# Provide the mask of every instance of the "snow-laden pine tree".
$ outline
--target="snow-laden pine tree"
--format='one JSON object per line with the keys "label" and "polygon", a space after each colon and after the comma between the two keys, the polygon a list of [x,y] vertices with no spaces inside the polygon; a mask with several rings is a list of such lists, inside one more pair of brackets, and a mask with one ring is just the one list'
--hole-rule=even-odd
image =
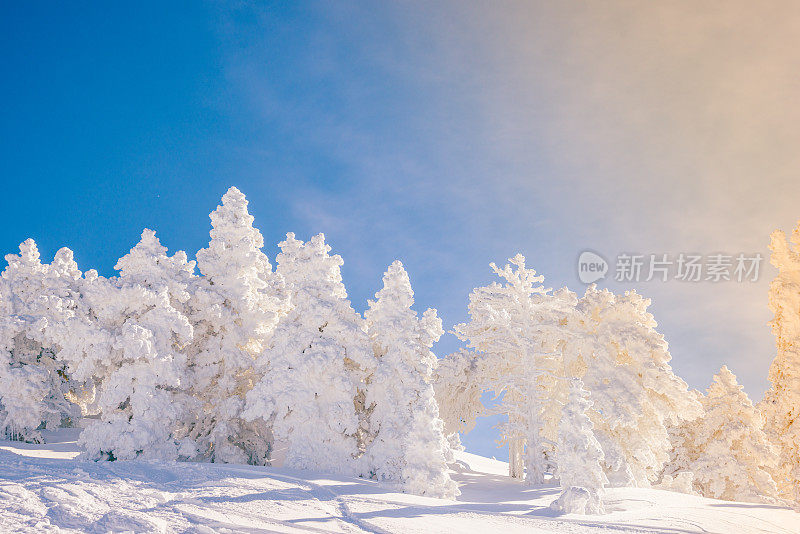
{"label": "snow-laden pine tree", "polygon": [[525,266],[525,257],[518,254],[502,269],[491,263],[492,271],[503,279],[503,283],[494,282],[488,286],[477,288],[471,293],[469,306],[470,322],[454,326],[455,334],[473,349],[481,360],[483,387],[494,392],[501,401],[486,411],[507,416],[507,423],[501,427],[503,441],[509,445],[509,468],[511,477],[522,478],[524,466],[526,480],[533,484],[541,483],[552,459],[547,457],[556,438],[560,407],[566,398],[565,373],[563,351],[573,319],[576,301],[575,295],[565,289],[553,292],[542,285],[543,277]]}
{"label": "snow-laden pine tree", "polygon": [[763,423],[761,416],[728,368],[724,365],[701,400],[705,412],[704,416],[680,426],[676,434],[679,438],[674,444],[676,451],[673,460],[665,469],[665,474],[675,477],[682,471],[693,473],[693,489],[706,497],[728,500],[758,502],[776,495],[777,488],[769,473],[775,461],[774,454],[762,429]]}
{"label": "snow-laden pine tree", "polygon": [[92,376],[100,391],[96,402],[101,415],[81,432],[79,442],[89,459],[175,459],[195,448],[190,441],[178,439],[176,428],[183,415],[186,400],[180,392],[185,385],[186,359],[181,350],[192,338],[192,326],[184,313],[175,307],[188,300],[187,286],[191,279],[194,264],[187,261],[186,254],[181,251],[169,257],[153,231],[145,229],[142,234],[140,242],[114,266],[120,273],[118,278],[89,277],[85,289],[85,298],[97,323],[107,337],[99,336],[97,342],[89,345],[65,336],[63,344],[79,343],[72,352],[83,350],[84,358],[93,365]]}
{"label": "snow-laden pine tree", "polygon": [[771,325],[776,338],[777,354],[770,367],[769,374],[771,385],[759,407],[765,418],[765,431],[777,450],[779,457],[774,477],[782,497],[800,504],[800,221],[792,234],[791,240],[781,231],[774,232],[771,237],[771,263],[780,271],[770,285],[769,304],[774,316]]}
{"label": "snow-laden pine tree", "polygon": [[75,289],[82,275],[72,258],[72,252],[64,247],[58,251],[52,264],[42,264],[37,246],[31,238],[20,244],[20,255],[9,254],[5,258],[8,264],[0,279],[0,435],[28,441],[40,441],[39,427],[52,428],[77,418],[81,410],[67,400],[71,384],[66,371],[66,362],[55,358],[61,347],[53,340],[51,328],[76,316],[80,297]]}
{"label": "snow-laden pine tree", "polygon": [[558,438],[556,450],[557,469],[555,474],[559,481],[562,492],[557,500],[551,504],[551,508],[562,513],[601,514],[605,512],[602,499],[605,486],[608,482],[602,466],[603,451],[593,432],[593,425],[587,413],[591,405],[589,394],[584,388],[580,379],[574,378],[569,380],[569,394],[563,406],[561,419],[558,426]]}
{"label": "snow-laden pine tree", "polygon": [[689,393],[687,384],[674,373],[669,364],[671,358],[665,338],[655,330],[657,324],[647,308],[651,302],[632,291],[617,295],[591,285],[578,303],[582,326],[582,335],[577,336],[579,347],[570,351],[570,358],[578,360],[575,367],[586,388],[590,391],[593,404],[590,415],[595,427],[595,434],[603,449],[606,473],[612,486],[648,486],[656,480],[669,456],[670,444],[666,426],[668,422],[694,418],[703,412],[695,397]]}
{"label": "snow-laden pine tree", "polygon": [[248,463],[262,465],[268,461],[272,445],[271,430],[261,422],[245,421],[241,416],[246,394],[261,377],[260,358],[287,303],[282,277],[274,272],[267,257],[262,251],[264,240],[259,230],[253,226],[254,218],[248,211],[248,200],[237,188],[231,187],[222,198],[222,203],[210,215],[212,226],[209,246],[197,252],[197,265],[202,276],[195,280],[191,288],[192,296],[188,303],[190,318],[194,328],[194,340],[187,349],[191,384],[190,392],[196,403],[193,417],[188,421],[186,432],[198,444],[200,457],[215,462]]}
{"label": "snow-laden pine tree", "polygon": [[375,479],[395,484],[404,491],[420,495],[443,498],[453,498],[459,493],[456,484],[449,476],[446,461],[449,445],[443,433],[443,423],[439,416],[431,380],[437,359],[430,349],[443,333],[441,321],[433,309],[426,310],[420,319],[411,308],[414,301],[410,280],[400,261],[394,261],[383,276],[383,288],[376,293],[376,301],[370,301],[365,317],[369,334],[377,361],[377,368],[368,381],[365,405],[371,409],[370,424],[371,440],[362,459],[364,472]]}
{"label": "snow-laden pine tree", "polygon": [[361,317],[352,307],[347,297],[340,270],[342,259],[337,255],[332,255],[321,233],[307,242],[299,241],[289,232],[277,257],[277,272],[283,276],[289,291],[292,308],[279,322],[271,342],[262,357],[266,365],[264,375],[247,396],[246,418],[253,421],[262,420],[270,425],[276,438],[286,447],[285,465],[293,468],[352,473],[357,470],[356,459],[361,455],[362,435],[366,427],[366,415],[364,407],[365,380],[375,369],[375,357]]}
{"label": "snow-laden pine tree", "polygon": [[434,373],[434,389],[440,417],[444,424],[444,431],[449,440],[458,439],[458,433],[466,433],[472,430],[476,423],[476,418],[484,414],[484,407],[481,401],[483,385],[481,360],[468,351],[462,349],[438,360]]}
{"label": "snow-laden pine tree", "polygon": [[[679,422],[673,421],[667,421],[666,426],[670,443],[669,458],[664,465],[659,482],[655,487],[662,489],[690,494],[697,494],[693,486],[694,474],[691,470],[691,464],[697,457],[697,451],[695,445],[694,430],[705,414],[701,413],[692,419],[684,419]],[[696,390],[691,390],[690,394],[694,396],[697,402],[702,406],[703,394]]]}

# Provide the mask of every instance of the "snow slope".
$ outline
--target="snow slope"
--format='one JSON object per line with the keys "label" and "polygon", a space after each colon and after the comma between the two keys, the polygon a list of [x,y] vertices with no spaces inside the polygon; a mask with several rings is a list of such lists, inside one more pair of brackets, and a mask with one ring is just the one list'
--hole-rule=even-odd
{"label": "snow slope", "polygon": [[507,463],[460,452],[453,474],[463,493],[456,502],[396,493],[372,481],[283,469],[212,464],[123,462],[97,463],[76,460],[75,432],[69,429],[47,434],[47,446],[0,441],[0,532],[34,531],[39,532],[117,532],[125,530],[139,532],[473,532],[497,534],[513,532],[639,532],[800,533],[800,514],[777,506],[718,501],[659,490],[626,488],[608,490],[605,502],[611,513],[601,516],[554,516],[547,506],[559,494],[556,488],[528,488],[506,477]]}

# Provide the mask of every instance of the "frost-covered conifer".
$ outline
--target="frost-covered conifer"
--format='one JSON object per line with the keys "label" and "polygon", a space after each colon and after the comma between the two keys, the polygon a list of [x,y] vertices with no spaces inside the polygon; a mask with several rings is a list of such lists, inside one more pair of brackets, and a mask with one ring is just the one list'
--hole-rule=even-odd
{"label": "frost-covered conifer", "polygon": [[443,333],[441,322],[433,309],[426,310],[420,319],[411,308],[414,298],[408,275],[399,261],[394,261],[383,276],[383,288],[376,293],[376,301],[369,301],[369,308],[365,313],[369,334],[378,361],[376,370],[369,380],[365,405],[371,408],[370,427],[374,434],[363,458],[364,469],[378,480],[394,483],[407,492],[434,497],[451,498],[458,494],[457,486],[449,476],[446,460],[449,445],[443,433],[443,422],[439,417],[432,381],[436,358],[430,349]]}
{"label": "frost-covered conifer", "polygon": [[505,281],[475,289],[470,296],[469,310],[470,322],[457,325],[454,332],[475,351],[482,360],[484,386],[503,399],[492,411],[507,416],[508,423],[502,427],[504,441],[509,444],[509,467],[511,476],[521,478],[525,466],[528,483],[542,483],[549,461],[546,456],[555,438],[560,406],[566,396],[563,379],[565,372],[563,350],[576,300],[575,294],[562,289],[554,293],[542,286],[543,277],[525,266],[525,258],[518,254],[502,269],[491,263],[492,270]]}
{"label": "frost-covered conifer", "polygon": [[706,415],[686,423],[673,431],[676,437],[672,462],[665,469],[665,474],[674,477],[683,472],[692,472],[694,490],[707,497],[729,500],[757,502],[776,495],[777,489],[769,473],[775,459],[762,428],[763,422],[761,416],[728,368],[723,366],[708,389],[707,395],[700,397]]}
{"label": "frost-covered conifer", "polygon": [[[695,446],[695,429],[705,414],[701,413],[692,419],[685,419],[679,422],[669,421],[665,424],[670,442],[669,459],[664,465],[657,488],[691,494],[697,494],[693,485],[694,474],[691,470],[691,464],[697,458],[698,452]],[[702,405],[703,394],[696,390],[691,390],[690,394],[694,396],[697,402]]]}
{"label": "frost-covered conifer", "polygon": [[779,230],[771,235],[771,262],[779,271],[775,279],[770,283],[769,304],[774,316],[771,325],[776,338],[777,354],[770,367],[769,374],[771,385],[759,407],[765,418],[765,431],[779,453],[778,464],[774,477],[782,496],[800,504],[800,221],[790,240]]}
{"label": "frost-covered conifer", "polygon": [[192,328],[188,318],[174,306],[189,299],[185,289],[191,277],[194,264],[187,262],[185,253],[179,252],[170,258],[152,230],[144,230],[140,242],[114,266],[121,272],[119,278],[88,277],[85,289],[85,298],[98,325],[104,334],[88,345],[76,338],[77,348],[69,348],[74,354],[82,350],[87,362],[91,362],[93,379],[99,384],[97,404],[101,417],[87,426],[80,435],[79,442],[89,459],[174,459],[186,449],[194,449],[190,441],[177,439],[176,428],[184,407],[183,397],[178,391],[185,385],[186,361],[180,349],[192,339]]}
{"label": "frost-covered conifer", "polygon": [[53,326],[75,316],[79,297],[73,289],[82,275],[72,258],[72,252],[67,248],[60,249],[51,265],[41,263],[38,248],[31,238],[20,244],[20,255],[9,254],[5,257],[8,264],[0,280],[0,434],[16,439],[40,441],[41,437],[37,429],[58,427],[66,419],[74,420],[81,412],[66,399],[71,384],[66,373],[66,364],[55,357],[61,348],[53,341],[50,330]]}
{"label": "frost-covered conifer", "polygon": [[463,349],[448,355],[438,361],[434,373],[434,382],[435,398],[439,407],[439,413],[444,425],[444,431],[448,439],[461,433],[466,433],[473,429],[476,423],[476,419],[484,413],[484,407],[481,401],[483,380],[481,376],[482,367],[480,358]]}
{"label": "frost-covered conifer", "polygon": [[687,384],[674,374],[668,362],[671,358],[666,341],[655,329],[657,324],[647,309],[650,302],[631,290],[619,296],[591,285],[577,305],[582,317],[582,335],[578,337],[580,345],[578,349],[570,349],[570,358],[577,358],[576,375],[581,378],[593,401],[593,407],[590,413],[595,429],[595,434],[603,449],[606,473],[612,486],[648,486],[656,480],[669,456],[670,444],[666,426],[668,422],[696,418],[702,411],[697,401],[689,392]]}
{"label": "frost-covered conifer", "polygon": [[280,321],[269,345],[262,357],[268,365],[262,378],[247,396],[247,408],[244,415],[250,420],[263,420],[270,424],[277,440],[281,440],[286,447],[285,465],[294,468],[350,473],[356,470],[356,458],[361,454],[359,437],[364,430],[365,416],[363,409],[365,379],[375,370],[375,359],[361,316],[350,306],[340,273],[341,257],[328,255],[330,250],[321,233],[305,243],[289,233],[286,240],[280,243],[277,272],[285,278],[293,308]]}
{"label": "frost-covered conifer", "polygon": [[580,379],[569,379],[569,394],[562,411],[562,416],[558,426],[558,441],[556,451],[557,466],[556,475],[559,480],[562,492],[558,499],[551,504],[551,508],[562,513],[598,514],[604,513],[602,498],[604,485],[608,482],[601,463],[603,459],[603,451],[593,432],[593,425],[587,413],[591,403]]}
{"label": "frost-covered conifer", "polygon": [[222,198],[222,203],[211,215],[212,228],[209,246],[197,253],[197,263],[202,276],[192,284],[192,297],[188,303],[190,317],[195,331],[193,343],[188,348],[192,395],[196,402],[195,415],[188,423],[187,433],[198,443],[200,457],[216,462],[263,464],[268,461],[272,444],[271,431],[261,422],[247,422],[241,418],[245,395],[261,377],[258,361],[287,305],[281,276],[274,273],[267,257],[261,250],[264,244],[262,235],[253,225],[254,219],[247,209],[248,201],[238,189],[231,187]]}

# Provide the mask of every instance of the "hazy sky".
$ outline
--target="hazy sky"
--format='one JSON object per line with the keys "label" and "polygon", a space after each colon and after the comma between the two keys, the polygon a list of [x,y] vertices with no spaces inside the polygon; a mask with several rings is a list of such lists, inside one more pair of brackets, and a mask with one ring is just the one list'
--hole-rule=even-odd
{"label": "hazy sky", "polygon": [[[800,7],[794,2],[456,2],[377,3],[362,7],[336,2],[292,6],[285,3],[144,3],[102,11],[79,5],[9,5],[0,22],[0,93],[5,109],[1,122],[4,196],[0,201],[2,251],[13,252],[20,241],[34,236],[47,260],[63,244],[74,249],[81,268],[112,274],[115,261],[135,243],[143,227],[153,227],[167,247],[192,253],[208,242],[209,214],[229,185],[237,185],[248,197],[271,259],[287,230],[304,239],[321,230],[345,261],[343,274],[356,310],[379,288],[382,271],[396,257],[405,262],[417,294],[417,308],[437,307],[447,327],[465,319],[470,289],[493,280],[488,265],[522,252],[550,285],[584,291],[576,275],[576,257],[589,248],[614,261],[618,253],[767,253],[768,235],[775,228],[791,229],[800,216],[800,46]],[[653,299],[652,310],[671,346],[674,369],[693,386],[705,388],[718,368],[726,362],[756,400],[763,392],[774,343],[768,327],[767,286],[774,271],[765,264],[759,283],[599,283],[616,291],[633,287]],[[484,424],[464,441],[475,451],[491,451],[491,433]],[[436,348],[440,354],[456,349],[458,342],[448,334]]]}

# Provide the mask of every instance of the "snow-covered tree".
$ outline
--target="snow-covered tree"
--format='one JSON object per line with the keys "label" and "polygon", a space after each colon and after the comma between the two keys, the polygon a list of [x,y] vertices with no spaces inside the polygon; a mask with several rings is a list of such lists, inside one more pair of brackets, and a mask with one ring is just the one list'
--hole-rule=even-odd
{"label": "snow-covered tree", "polygon": [[210,216],[212,224],[210,245],[197,253],[197,264],[202,276],[194,281],[188,303],[190,319],[194,327],[194,340],[187,349],[191,381],[190,391],[196,403],[193,417],[187,421],[186,433],[198,444],[200,457],[216,462],[263,464],[268,461],[272,445],[270,429],[261,422],[247,422],[241,416],[246,394],[260,378],[261,367],[258,361],[287,305],[282,277],[274,273],[267,257],[262,251],[264,241],[260,231],[253,227],[254,217],[248,213],[248,201],[238,189],[231,187],[222,198],[222,203]]}
{"label": "snow-covered tree", "polygon": [[[666,421],[666,427],[670,443],[669,458],[664,464],[660,479],[656,487],[662,489],[690,494],[698,494],[693,487],[694,474],[691,470],[691,465],[698,455],[695,445],[694,428],[706,414],[700,412],[695,418],[678,421]],[[690,394],[694,396],[696,401],[702,406],[703,394],[696,390],[691,390]]]}
{"label": "snow-covered tree", "polygon": [[[93,364],[92,376],[99,385],[97,404],[101,416],[85,428],[78,440],[87,457],[94,459],[174,459],[195,447],[190,441],[177,439],[176,427],[183,414],[184,398],[179,392],[185,384],[186,361],[181,349],[192,339],[192,328],[187,317],[174,306],[188,300],[187,285],[191,281],[194,264],[187,261],[185,253],[179,252],[169,257],[152,230],[144,230],[140,242],[126,255],[120,259],[115,267],[121,272],[118,278],[89,277],[85,290],[85,297],[98,324],[107,337],[88,347],[77,341],[86,359]],[[64,343],[68,346],[72,341],[65,338]]]}
{"label": "snow-covered tree", "polygon": [[76,405],[66,400],[71,384],[66,373],[66,364],[55,357],[60,349],[49,334],[48,328],[75,315],[79,296],[73,289],[82,275],[72,258],[72,252],[65,248],[59,250],[52,264],[42,264],[37,246],[31,238],[20,244],[20,255],[8,254],[5,259],[9,263],[0,280],[0,435],[28,441],[41,441],[38,428],[54,428],[81,415]]}
{"label": "snow-covered tree", "polygon": [[507,423],[501,427],[502,441],[509,444],[509,468],[511,477],[522,478],[524,465],[526,481],[534,484],[542,482],[549,462],[545,455],[551,450],[556,436],[561,404],[566,398],[563,352],[576,301],[575,295],[566,289],[553,292],[540,284],[544,278],[525,266],[525,258],[518,253],[502,270],[492,263],[490,268],[504,281],[475,289],[471,294],[469,306],[470,322],[457,325],[453,331],[481,357],[483,386],[503,399],[486,413],[498,413],[507,417]]}
{"label": "snow-covered tree", "polygon": [[683,472],[693,473],[693,489],[705,497],[729,500],[757,502],[776,495],[777,489],[769,473],[775,459],[762,428],[763,424],[761,416],[728,368],[724,365],[701,400],[705,412],[704,416],[681,425],[675,433],[677,437],[674,444],[673,460],[665,469],[665,474],[674,477]]}
{"label": "snow-covered tree", "polygon": [[779,452],[778,464],[774,477],[782,496],[800,504],[800,221],[792,234],[790,241],[782,231],[775,231],[771,237],[771,262],[779,271],[775,279],[770,283],[769,304],[774,316],[771,325],[776,338],[777,355],[770,367],[769,374],[771,385],[759,407],[764,415],[766,434]]}
{"label": "snow-covered tree", "polygon": [[289,233],[286,240],[280,243],[277,272],[284,277],[293,307],[280,321],[262,358],[266,365],[264,375],[247,396],[246,418],[253,421],[262,420],[270,425],[276,438],[286,445],[286,466],[295,468],[350,473],[357,471],[356,460],[362,452],[363,442],[362,435],[366,428],[366,411],[364,407],[365,383],[367,376],[374,371],[376,362],[363,320],[348,301],[340,270],[342,259],[337,255],[329,255],[330,249],[321,233],[305,243]]}
{"label": "snow-covered tree", "polygon": [[592,399],[593,406],[590,412],[595,434],[603,449],[606,473],[612,486],[648,486],[656,480],[669,456],[670,444],[666,426],[669,422],[695,418],[703,411],[695,397],[689,393],[687,384],[674,374],[668,362],[671,358],[666,340],[655,329],[657,324],[647,308],[651,302],[632,291],[617,295],[591,285],[577,305],[581,316],[581,335],[574,338],[577,347],[568,347],[574,375],[581,378]]}
{"label": "snow-covered tree", "polygon": [[365,405],[371,410],[370,425],[371,439],[363,459],[364,470],[371,476],[379,480],[394,483],[407,492],[434,497],[451,498],[458,494],[457,486],[449,476],[446,461],[448,443],[445,438],[432,383],[433,370],[437,359],[430,349],[443,333],[441,322],[434,309],[425,310],[421,319],[411,308],[414,301],[409,278],[400,261],[394,261],[383,276],[383,288],[376,293],[376,301],[369,301],[369,308],[365,313],[369,335],[378,361],[376,370],[368,382]]}
{"label": "snow-covered tree", "polygon": [[601,464],[603,460],[603,451],[593,432],[593,425],[587,413],[591,403],[580,379],[574,378],[569,380],[569,394],[562,411],[562,416],[558,426],[558,441],[556,451],[557,467],[556,474],[563,492],[551,505],[552,509],[564,513],[601,514],[605,512],[602,500],[604,486],[608,481]]}
{"label": "snow-covered tree", "polygon": [[438,360],[434,373],[434,390],[440,416],[444,424],[444,433],[450,440],[452,436],[471,431],[475,426],[477,417],[483,415],[484,409],[481,399],[483,393],[480,360],[473,354],[463,349]]}

